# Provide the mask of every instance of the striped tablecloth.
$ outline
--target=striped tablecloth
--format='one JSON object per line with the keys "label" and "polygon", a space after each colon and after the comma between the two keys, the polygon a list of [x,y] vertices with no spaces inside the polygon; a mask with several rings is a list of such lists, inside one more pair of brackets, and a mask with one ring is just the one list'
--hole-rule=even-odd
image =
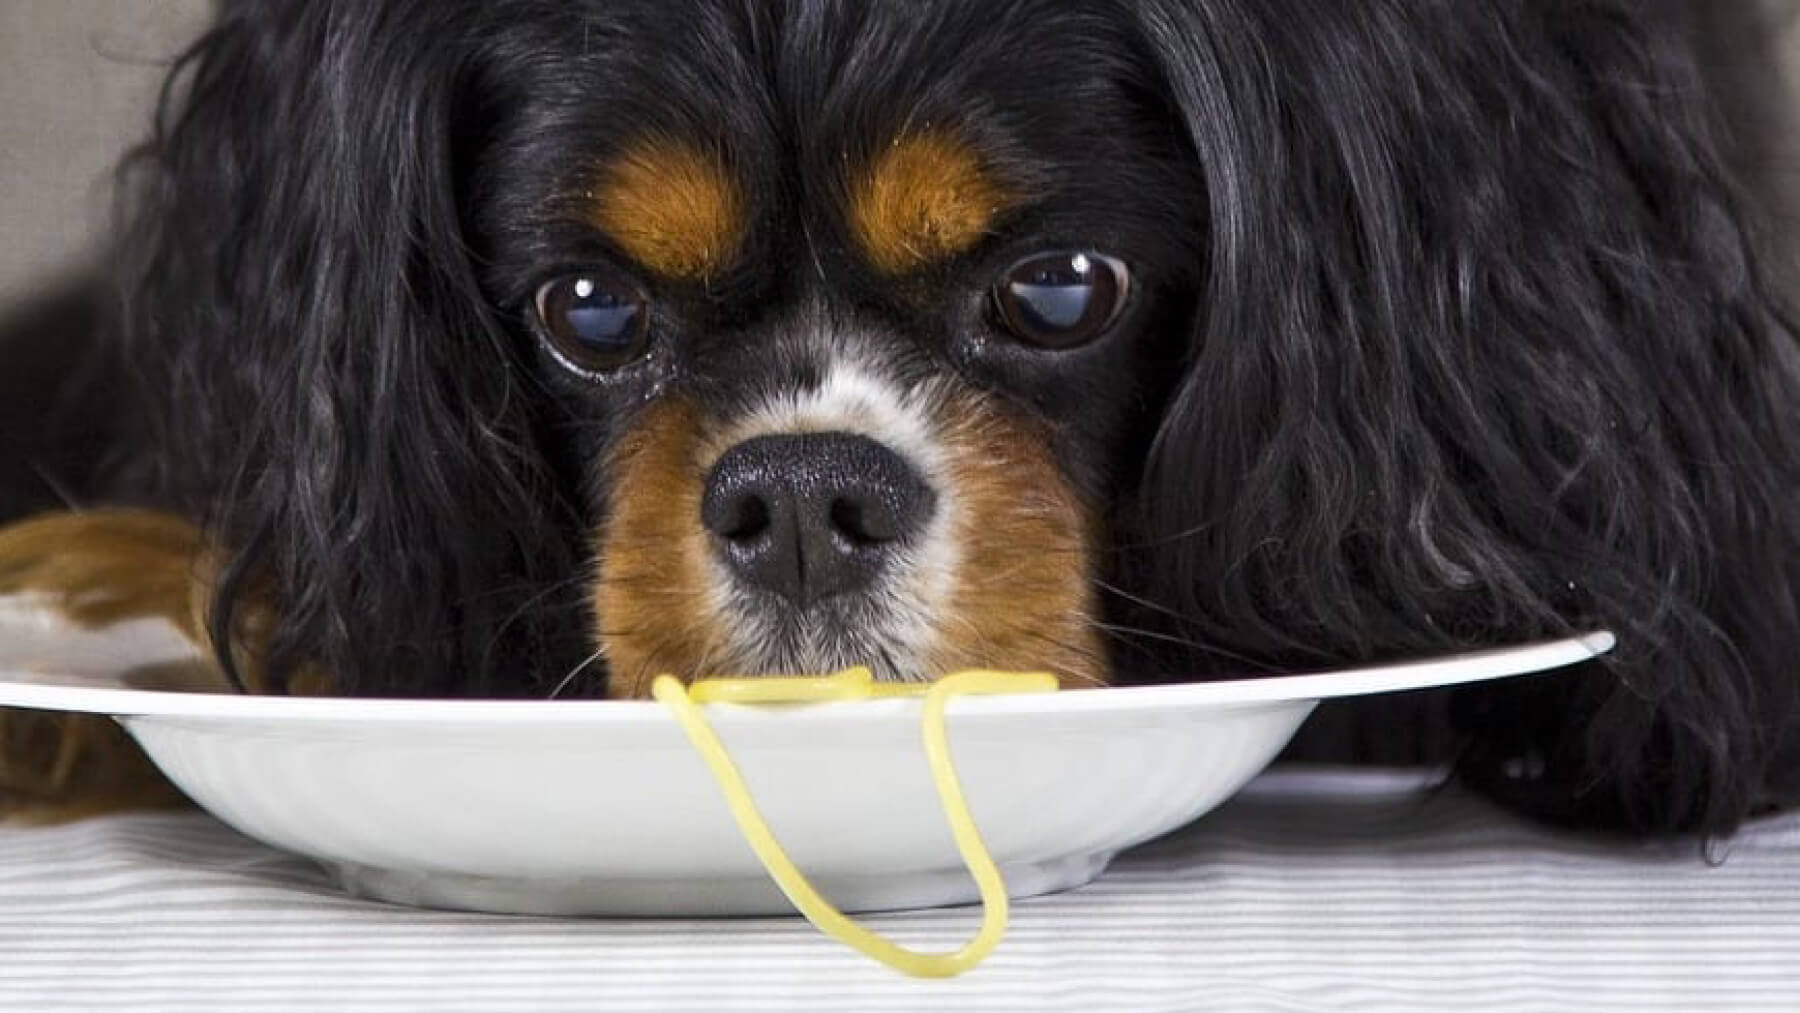
{"label": "striped tablecloth", "polygon": [[[906,980],[826,941],[800,920],[584,921],[492,917],[400,909],[339,897],[312,866],[252,843],[198,814],[137,815],[56,828],[0,828],[0,1010],[343,1010],[528,1011],[667,1010],[1400,1010],[1800,1010],[1800,816],[1764,821],[1738,836],[1711,865],[1693,849],[1605,843],[1536,831],[1457,791],[1420,792],[1417,778],[1386,773],[1287,769],[1263,776],[1226,807],[1184,831],[1125,856],[1097,883],[1079,892],[1018,903],[1010,936],[991,960],[966,977],[941,983]],[[918,946],[953,947],[974,927],[975,913],[963,909],[880,917],[880,928]]]}

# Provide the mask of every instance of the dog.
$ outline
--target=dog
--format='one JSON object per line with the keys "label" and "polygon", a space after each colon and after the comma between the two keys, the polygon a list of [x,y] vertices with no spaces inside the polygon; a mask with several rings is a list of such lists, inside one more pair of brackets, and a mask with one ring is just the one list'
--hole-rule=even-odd
{"label": "dog", "polygon": [[[1629,0],[914,0],[665,0],[328,3],[236,2],[173,73],[153,139],[127,164],[125,223],[104,273],[10,337],[20,406],[10,497],[16,525],[0,535],[0,587],[53,594],[79,620],[164,615],[210,651],[243,690],[408,696],[641,696],[654,674],[821,672],[866,663],[887,679],[921,679],[969,666],[1046,669],[1076,687],[1326,669],[1610,629],[1618,650],[1559,676],[1461,691],[1452,699],[1461,780],[1528,817],[1576,828],[1717,835],[1800,794],[1800,379],[1792,331],[1718,142],[1677,10]],[[42,770],[66,736],[14,737],[8,767]]]}

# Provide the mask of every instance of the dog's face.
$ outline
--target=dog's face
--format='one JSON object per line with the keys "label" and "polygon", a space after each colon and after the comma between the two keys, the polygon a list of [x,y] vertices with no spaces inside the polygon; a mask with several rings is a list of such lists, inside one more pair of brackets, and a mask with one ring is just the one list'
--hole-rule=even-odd
{"label": "dog's face", "polygon": [[1094,593],[1116,491],[1132,483],[1182,353],[1199,257],[1199,180],[1126,22],[1107,6],[1037,0],[998,7],[962,3],[749,5],[735,13],[697,4],[614,4],[563,27],[547,11],[516,26],[521,54],[485,135],[470,142],[469,222],[489,266],[484,281],[558,407],[552,439],[564,481],[581,488],[595,525],[594,627],[615,694],[643,693],[654,674],[817,672],[866,663],[887,679],[920,679],[971,666],[1048,669],[1073,684],[1101,684],[1109,673]]}

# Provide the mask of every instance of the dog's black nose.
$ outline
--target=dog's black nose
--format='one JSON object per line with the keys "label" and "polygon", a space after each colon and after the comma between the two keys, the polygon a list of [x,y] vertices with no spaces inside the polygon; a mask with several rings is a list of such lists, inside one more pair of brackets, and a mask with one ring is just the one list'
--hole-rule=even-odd
{"label": "dog's black nose", "polygon": [[821,599],[866,588],[888,564],[896,551],[921,533],[936,510],[936,494],[900,454],[873,439],[841,432],[759,436],[734,446],[720,458],[709,476],[702,503],[702,524],[718,538],[722,555],[736,576],[749,585],[779,594],[803,607]]}

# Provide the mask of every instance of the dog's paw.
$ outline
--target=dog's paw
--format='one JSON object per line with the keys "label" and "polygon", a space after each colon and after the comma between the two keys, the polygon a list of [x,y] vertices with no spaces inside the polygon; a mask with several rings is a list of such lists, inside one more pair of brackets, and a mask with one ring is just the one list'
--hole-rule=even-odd
{"label": "dog's paw", "polygon": [[29,593],[42,597],[77,624],[96,627],[136,618],[165,618],[192,641],[204,643],[205,612],[210,586],[206,540],[193,524],[171,515],[141,510],[107,509],[44,515],[0,529],[0,594]]}
{"label": "dog's paw", "polygon": [[65,822],[107,812],[168,807],[183,804],[184,796],[165,779],[124,730],[109,718],[90,715],[0,709],[0,821],[37,824]]}
{"label": "dog's paw", "polygon": [[[207,657],[215,657],[211,620],[214,593],[226,550],[194,524],[167,513],[127,509],[104,509],[46,515],[0,528],[0,595],[27,595],[33,606],[54,609],[79,626],[98,628],[134,619],[163,619]],[[264,673],[267,646],[277,622],[273,591],[265,580],[253,579],[240,589],[233,604],[228,644],[239,687],[249,691],[325,695],[334,691],[335,681],[304,664],[287,673],[279,687],[271,689]],[[221,671],[219,686],[229,686]]]}
{"label": "dog's paw", "polygon": [[[205,542],[195,526],[169,515],[136,510],[99,510],[48,515],[0,528],[0,594],[32,595],[81,626],[103,627],[132,618],[166,619],[190,641],[203,644],[205,592]],[[169,806],[182,799],[116,723],[97,716],[0,709],[0,820],[31,822],[60,822],[108,811]]]}

